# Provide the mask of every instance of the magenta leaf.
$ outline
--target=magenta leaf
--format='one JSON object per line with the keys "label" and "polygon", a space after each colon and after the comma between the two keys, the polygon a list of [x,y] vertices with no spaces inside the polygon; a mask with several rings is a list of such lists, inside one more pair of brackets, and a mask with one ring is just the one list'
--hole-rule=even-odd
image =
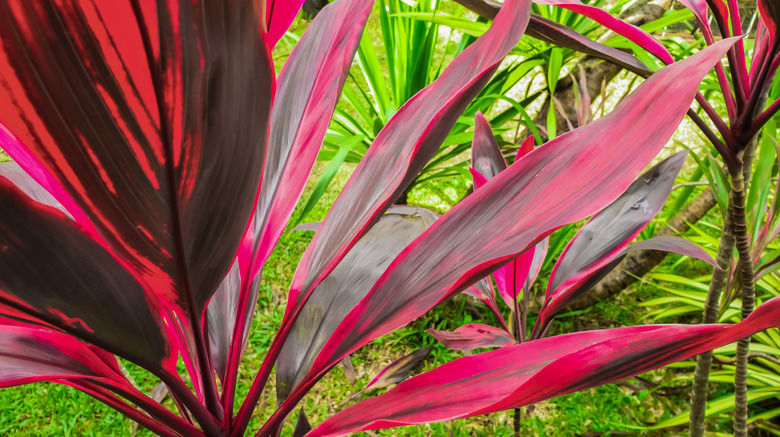
{"label": "magenta leaf", "polygon": [[585,290],[574,285],[584,283],[597,270],[616,259],[621,251],[640,233],[662,208],[668,197],[677,175],[685,162],[688,151],[682,151],[666,159],[638,177],[620,197],[597,214],[581,228],[575,237],[571,240],[558,259],[552,271],[547,291],[545,305],[540,315],[538,324],[544,325],[559,311]]}
{"label": "magenta leaf", "polygon": [[152,369],[171,366],[170,348],[165,338],[165,328],[152,299],[130,273],[121,267],[103,247],[85,234],[69,219],[55,209],[35,203],[6,179],[0,178],[0,246],[4,248],[0,253],[0,304],[15,311],[10,314],[1,307],[0,312],[12,318],[36,319],[76,336],[111,352]]}
{"label": "magenta leaf", "polygon": [[503,347],[515,344],[515,341],[511,334],[503,329],[497,328],[489,325],[477,324],[469,324],[458,327],[455,331],[442,331],[434,329],[429,329],[425,331],[435,337],[437,341],[443,344],[450,349],[457,350],[470,351],[477,348]]}
{"label": "magenta leaf", "polygon": [[671,63],[675,61],[663,44],[662,44],[649,34],[640,28],[625,22],[603,10],[594,6],[587,5],[578,0],[534,0],[535,3],[540,4],[558,6],[589,18],[625,37],[656,56],[667,63]]}
{"label": "magenta leaf", "polygon": [[651,325],[582,332],[537,340],[457,359],[400,384],[385,394],[365,400],[338,413],[316,427],[308,436],[314,437],[340,436],[353,432],[430,422],[437,422],[478,415],[527,405],[557,396],[613,382],[670,364],[736,341],[760,331],[780,325],[780,298],[775,298],[762,305],[743,322],[733,325]]}
{"label": "magenta leaf", "polygon": [[722,41],[681,62],[670,65],[653,75],[611,113],[585,126],[565,134],[536,149],[489,181],[453,208],[399,255],[369,293],[346,318],[323,349],[313,367],[317,373],[331,367],[357,348],[415,319],[438,303],[461,291],[489,272],[509,262],[559,227],[593,214],[616,199],[669,139],[686,112],[696,92],[701,79],[734,43],[734,39]]}
{"label": "magenta leaf", "polygon": [[288,29],[298,13],[305,0],[265,0],[265,5],[267,18],[268,40],[269,45],[272,49],[285,33]]}
{"label": "magenta leaf", "polygon": [[454,59],[434,82],[413,97],[399,109],[378,135],[335,202],[303,257],[291,285],[287,314],[296,311],[316,284],[330,272],[358,239],[376,222],[384,211],[397,199],[435,153],[462,112],[490,78],[503,58],[518,42],[527,24],[530,11],[530,0],[510,0],[505,3],[489,30]]}
{"label": "magenta leaf", "polygon": [[[253,208],[263,163],[274,77],[273,69],[253,0],[243,0],[243,13],[233,13],[239,2],[169,1],[141,5],[128,0],[101,2],[83,1],[0,4],[0,81],[1,119],[39,165],[61,186],[90,220],[111,249],[150,291],[198,316],[230,268]],[[15,160],[21,154],[9,152]]]}
{"label": "magenta leaf", "polygon": [[83,343],[70,336],[32,326],[6,325],[0,319],[0,388],[47,380],[79,378],[108,378],[120,380],[123,378],[106,364]]}
{"label": "magenta leaf", "polygon": [[319,351],[345,317],[365,296],[393,259],[409,244],[434,223],[438,215],[423,208],[411,207],[395,207],[381,218],[379,222],[355,244],[339,265],[318,285],[304,306],[278,358],[276,371],[278,399],[284,399],[309,371]]}
{"label": "magenta leaf", "polygon": [[[341,0],[325,7],[312,22],[285,63],[280,75],[272,113],[268,152],[254,220],[254,258],[251,262],[251,278],[255,276],[272,251],[284,229],[293,211],[315,162],[332,114],[338,101],[373,2],[364,0]],[[277,7],[297,1],[273,0]]]}

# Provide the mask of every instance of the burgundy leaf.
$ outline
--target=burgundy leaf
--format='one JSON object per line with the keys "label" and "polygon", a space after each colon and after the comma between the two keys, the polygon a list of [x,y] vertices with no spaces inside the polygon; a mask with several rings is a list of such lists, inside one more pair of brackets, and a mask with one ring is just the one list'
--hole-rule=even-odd
{"label": "burgundy leaf", "polygon": [[472,168],[487,179],[492,178],[508,167],[499,147],[489,123],[481,112],[477,111],[475,118],[475,128],[474,137],[472,141]]}
{"label": "burgundy leaf", "polygon": [[338,266],[316,288],[304,306],[278,358],[276,371],[278,399],[284,399],[309,371],[319,351],[345,317],[365,296],[390,263],[404,248],[433,224],[439,215],[422,208],[410,207],[394,207],[391,213],[385,214],[375,226],[356,243]]}
{"label": "burgundy leaf", "polygon": [[502,59],[518,42],[527,24],[530,11],[530,0],[509,0],[505,4],[490,29],[453,60],[436,80],[405,103],[380,132],[338,197],[304,255],[293,279],[288,304],[287,315],[296,311],[316,284],[330,272],[358,239],[378,220],[384,210],[397,199],[435,153],[462,112],[494,73]]}
{"label": "burgundy leaf", "polygon": [[593,214],[617,198],[669,139],[686,112],[696,92],[701,79],[734,43],[734,39],[722,41],[685,60],[666,67],[652,76],[610,114],[585,126],[565,134],[534,150],[459,203],[399,255],[369,293],[346,318],[323,349],[313,367],[320,372],[333,366],[344,356],[370,341],[415,319],[435,305],[459,292],[487,273],[507,263],[559,227]]}
{"label": "burgundy leaf", "polygon": [[613,382],[679,361],[738,340],[765,329],[780,326],[780,298],[775,298],[762,305],[744,321],[735,325],[651,325],[582,332],[537,340],[457,359],[400,384],[385,394],[365,400],[338,413],[316,427],[308,436],[314,437],[338,436],[353,432],[413,424],[443,421],[489,413],[527,405],[558,396]]}
{"label": "burgundy leaf", "polygon": [[46,380],[77,378],[110,378],[118,380],[122,379],[83,343],[70,336],[36,327],[7,325],[0,322],[0,387],[6,387]]}
{"label": "burgundy leaf", "polygon": [[269,45],[272,49],[280,39],[285,34],[298,13],[305,0],[265,0]]}
{"label": "burgundy leaf", "polygon": [[645,250],[655,250],[669,252],[691,257],[706,262],[716,268],[720,268],[717,264],[705,250],[693,243],[683,238],[672,236],[661,236],[647,239],[611,253],[588,268],[588,270],[577,275],[576,280],[567,281],[566,286],[546,302],[537,319],[535,329],[539,335],[553,317],[580,296],[591,289],[618,265],[626,256],[630,252]]}
{"label": "burgundy leaf", "polygon": [[534,0],[534,3],[557,6],[563,8],[592,19],[597,22],[621,35],[645,49],[667,63],[673,63],[674,59],[662,43],[640,28],[625,22],[613,16],[607,12],[597,7],[584,4],[579,0]]}
{"label": "burgundy leaf", "polygon": [[477,348],[503,347],[515,344],[515,340],[510,333],[502,329],[488,325],[478,324],[469,324],[458,327],[454,332],[431,329],[425,331],[434,336],[436,340],[443,344],[450,349],[457,350],[470,351]]}
{"label": "burgundy leaf", "polygon": [[597,214],[581,228],[575,237],[571,240],[558,259],[552,272],[547,291],[545,306],[540,315],[538,324],[543,324],[561,309],[570,303],[575,296],[574,290],[568,290],[574,285],[582,282],[598,269],[615,259],[622,250],[640,233],[662,208],[670,193],[676,177],[684,163],[688,152],[683,150],[659,163],[637,178],[621,196]]}
{"label": "burgundy leaf", "polygon": [[363,391],[371,389],[378,389],[388,387],[401,382],[408,378],[410,374],[428,355],[432,349],[430,346],[421,348],[392,362],[387,366],[375,377],[367,384]]}
{"label": "burgundy leaf", "polygon": [[300,410],[297,421],[296,426],[293,432],[292,437],[304,437],[312,429],[303,408],[303,406]]}
{"label": "burgundy leaf", "polygon": [[[128,268],[157,294],[198,315],[229,269],[253,209],[263,161],[274,78],[273,69],[253,1],[160,1],[158,5],[121,0],[106,2],[81,0],[69,2],[3,2],[0,6],[0,100],[6,103],[0,109],[0,119],[27,149],[32,160],[38,163],[72,198]],[[9,152],[14,159],[25,156],[12,148]]]}
{"label": "burgundy leaf", "polygon": [[[255,277],[275,246],[287,223],[303,190],[314,164],[332,114],[340,95],[372,5],[372,0],[340,0],[325,7],[312,22],[286,62],[280,76],[272,113],[268,152],[254,220],[254,245],[251,263],[251,278]],[[270,0],[278,7],[300,1]],[[248,268],[251,260],[245,260]]]}
{"label": "burgundy leaf", "polygon": [[[641,76],[647,76],[653,72],[637,58],[620,50],[597,42],[561,24],[532,13],[526,34],[531,37],[556,46],[567,48],[602,59],[612,62]],[[488,20],[493,20],[500,9],[501,4],[491,0],[469,1],[457,0],[455,1],[462,4]]]}
{"label": "burgundy leaf", "polygon": [[527,32],[528,36],[553,45],[567,48],[611,62],[639,75],[645,77],[653,72],[638,59],[632,55],[615,48],[604,45],[576,32],[566,26],[532,13]]}
{"label": "burgundy leaf", "polygon": [[780,21],[780,4],[775,0],[758,0],[758,5],[762,19],[772,38],[775,38],[777,33],[777,26]]}
{"label": "burgundy leaf", "polygon": [[[129,272],[122,268],[102,246],[85,234],[61,212],[33,201],[6,179],[0,177],[0,248],[0,304],[77,336],[114,353],[151,368],[176,366],[165,338],[165,328],[159,317],[159,307]],[[5,313],[11,317],[18,315]]]}

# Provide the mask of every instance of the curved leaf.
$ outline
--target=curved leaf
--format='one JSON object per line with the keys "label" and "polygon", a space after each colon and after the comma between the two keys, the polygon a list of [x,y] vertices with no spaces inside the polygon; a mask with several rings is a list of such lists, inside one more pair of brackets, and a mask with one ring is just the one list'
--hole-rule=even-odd
{"label": "curved leaf", "polygon": [[597,214],[581,228],[575,237],[571,240],[558,259],[552,271],[546,295],[545,305],[540,315],[538,324],[543,324],[569,303],[580,288],[573,286],[583,282],[595,271],[615,259],[622,250],[640,233],[662,208],[670,193],[676,177],[684,164],[688,151],[683,151],[675,154],[656,165],[637,178],[620,197]]}
{"label": "curved leaf", "polygon": [[47,380],[78,378],[98,378],[105,377],[122,379],[83,343],[70,336],[30,326],[5,325],[0,321],[0,388]]}
{"label": "curved leaf", "polygon": [[[102,2],[80,0],[71,2],[7,3],[0,4],[0,80],[1,120],[40,165],[69,194],[125,265],[157,294],[198,316],[230,267],[252,211],[262,168],[274,77],[273,69],[253,0],[222,2],[168,0],[140,5],[129,0]],[[7,150],[14,159],[24,155],[18,148]]]}
{"label": "curved leaf", "polygon": [[563,8],[592,19],[597,22],[621,35],[645,49],[667,63],[672,63],[675,61],[663,44],[658,41],[648,33],[640,28],[625,22],[622,20],[597,7],[584,4],[579,0],[534,0],[535,3],[540,4],[556,6]]}
{"label": "curved leaf", "polygon": [[490,271],[507,263],[559,227],[593,214],[617,198],[667,141],[686,112],[696,92],[701,79],[734,43],[734,38],[720,42],[683,61],[668,66],[652,76],[607,116],[561,136],[534,150],[459,203],[399,255],[365,298],[346,318],[323,349],[314,365],[314,369],[327,369],[364,344],[413,320],[438,303],[461,291]]}
{"label": "curved leaf", "polygon": [[393,201],[399,197],[437,150],[462,112],[489,79],[502,59],[518,42],[527,24],[531,0],[509,0],[505,4],[490,29],[454,59],[434,82],[413,97],[399,109],[378,135],[332,207],[304,255],[293,279],[289,296],[287,314],[291,314],[304,302],[312,288],[330,272],[358,239],[369,230]]}
{"label": "curved leaf", "polygon": [[393,259],[410,243],[427,229],[438,218],[436,214],[423,208],[407,207],[396,207],[382,217],[378,223],[354,245],[350,251],[328,277],[320,283],[304,306],[278,358],[276,371],[278,399],[284,399],[309,371],[316,356],[346,315],[362,300]]}
{"label": "curved leaf", "polygon": [[[325,7],[312,22],[288,58],[280,74],[277,92],[271,117],[268,152],[254,220],[253,247],[251,265],[251,278],[255,277],[278,241],[302,193],[319,151],[334,109],[338,101],[373,2],[369,0],[339,0]],[[287,2],[275,0],[275,4],[282,5]],[[250,262],[248,258],[245,262],[248,269]]]}
{"label": "curved leaf", "polygon": [[157,306],[131,274],[120,266],[105,249],[77,228],[71,220],[55,209],[35,203],[5,178],[0,178],[0,278],[0,303],[15,310],[18,314],[7,314],[12,317],[24,314],[77,336],[107,350],[153,369],[162,365],[167,368],[175,363],[164,335],[165,328],[157,313],[151,309]]}
{"label": "curved leaf", "polygon": [[651,325],[582,332],[537,340],[457,359],[407,381],[384,394],[361,402],[338,413],[316,427],[309,435],[313,437],[341,436],[353,432],[413,424],[444,421],[514,408],[616,381],[670,364],[738,340],[765,329],[780,326],[780,298],[775,298],[761,306],[743,322],[735,325]]}

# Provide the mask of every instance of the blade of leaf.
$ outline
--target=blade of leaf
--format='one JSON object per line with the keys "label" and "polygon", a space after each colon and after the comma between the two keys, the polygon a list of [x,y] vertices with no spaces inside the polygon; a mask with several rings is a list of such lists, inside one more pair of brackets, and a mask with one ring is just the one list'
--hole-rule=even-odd
{"label": "blade of leaf", "polygon": [[367,384],[363,391],[371,389],[381,389],[401,382],[408,378],[410,374],[428,355],[433,347],[428,346],[419,349],[394,361],[383,369],[382,371]]}
{"label": "blade of leaf", "polygon": [[30,326],[21,326],[7,325],[0,322],[0,388],[8,387],[40,381],[70,378],[110,378],[121,382],[122,378],[110,368],[83,343],[68,335]]}
{"label": "blade of leaf", "polygon": [[343,319],[368,292],[373,284],[402,249],[425,231],[439,216],[423,208],[409,207],[394,207],[390,213],[384,215],[374,227],[354,245],[350,252],[325,280],[320,283],[304,306],[279,356],[276,369],[278,399],[284,399],[309,371],[314,360],[322,347]]}
{"label": "blade of leaf", "polygon": [[637,178],[621,196],[593,217],[588,223],[584,225],[563,251],[552,271],[546,295],[545,307],[540,315],[537,324],[544,323],[545,317],[551,316],[570,302],[569,295],[566,290],[609,262],[640,233],[660,210],[668,197],[677,175],[685,162],[688,151],[681,151],[658,164]]}
{"label": "blade of leaf", "polygon": [[459,203],[398,256],[364,300],[351,312],[323,349],[313,367],[320,370],[330,368],[344,356],[372,340],[409,322],[443,300],[459,292],[490,271],[505,264],[561,226],[581,219],[605,207],[622,193],[671,136],[693,99],[701,79],[734,43],[734,38],[720,42],[683,61],[665,67],[645,82],[610,114],[574,131],[565,134],[534,150]]}
{"label": "blade of leaf", "polygon": [[475,130],[471,148],[472,156],[472,168],[488,180],[507,168],[506,162],[502,154],[489,123],[481,112],[477,112],[475,119]]}
{"label": "blade of leaf", "polygon": [[512,334],[502,329],[488,325],[478,324],[469,324],[458,327],[455,331],[450,332],[431,329],[425,331],[435,337],[437,341],[443,344],[450,349],[457,350],[470,351],[477,348],[503,347],[516,344]]}
{"label": "blade of leaf", "polygon": [[340,0],[325,7],[312,22],[291,54],[280,74],[271,120],[268,153],[254,219],[254,246],[251,264],[251,277],[255,277],[275,246],[287,223],[304,188],[315,161],[345,81],[373,2],[369,0]]}
{"label": "blade of leaf", "polygon": [[[246,10],[241,14],[231,13],[233,4],[221,2],[161,2],[158,9],[154,4],[135,5],[130,1],[96,2],[85,0],[62,3],[0,5],[0,38],[4,43],[0,52],[0,100],[10,103],[0,107],[0,118],[83,211],[127,267],[159,295],[185,309],[190,314],[199,314],[229,269],[251,213],[262,168],[274,75],[253,1],[243,1]],[[255,123],[242,122],[250,117]]]}
{"label": "blade of leaf", "polygon": [[265,6],[267,23],[266,27],[268,35],[268,45],[272,50],[276,44],[287,31],[298,13],[305,0],[266,0]]}
{"label": "blade of leaf", "polygon": [[152,299],[130,273],[121,267],[103,247],[81,231],[73,222],[56,209],[35,203],[5,178],[0,177],[0,244],[5,249],[0,252],[0,304],[35,318],[88,341],[102,348],[153,369],[163,366],[168,369],[175,365],[165,334],[165,328]]}
{"label": "blade of leaf", "polygon": [[561,395],[616,381],[666,365],[724,345],[765,329],[778,326],[780,311],[780,298],[774,298],[758,308],[759,313],[736,325],[651,325],[582,332],[537,340],[457,359],[407,381],[384,394],[361,402],[338,413],[317,426],[309,435],[313,437],[339,436],[354,432],[420,423],[436,422],[471,416],[523,406]]}

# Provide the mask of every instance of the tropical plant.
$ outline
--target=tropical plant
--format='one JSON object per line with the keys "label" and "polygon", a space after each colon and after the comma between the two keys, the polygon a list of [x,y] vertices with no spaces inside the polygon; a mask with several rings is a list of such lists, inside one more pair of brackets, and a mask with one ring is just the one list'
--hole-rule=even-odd
{"label": "tropical plant", "polygon": [[[383,268],[355,276],[355,282],[325,282],[369,243],[363,243],[389,208],[439,148],[451,127],[522,35],[529,21],[531,0],[507,0],[489,30],[448,65],[439,78],[403,105],[379,134],[315,234],[292,280],[284,319],[244,399],[235,403],[238,370],[256,298],[258,274],[283,231],[312,167],[371,6],[371,0],[338,0],[322,10],[298,43],[277,79],[269,52],[298,12],[301,2],[226,1],[84,2],[0,2],[0,100],[0,142],[17,164],[0,177],[0,312],[0,384],[6,386],[49,380],[80,389],[162,436],[243,435],[283,349],[293,343],[295,358],[314,351],[310,366],[256,433],[260,436],[276,435],[297,403],[331,368],[356,349],[413,320],[532,247],[558,227],[598,212],[618,197],[667,142],[694,98],[700,81],[737,40],[724,40],[685,60],[658,71],[608,115],[531,151],[428,227]],[[650,325],[561,335],[461,358],[404,382],[383,395],[361,401],[319,424],[308,435],[320,436],[476,415],[515,407],[625,378],[729,343],[780,324],[780,299],[773,299],[737,325]],[[342,287],[366,288],[367,292],[329,331],[315,331],[311,345],[291,336],[312,296],[338,294]],[[136,388],[123,374],[118,358],[134,363],[160,379],[172,394],[180,414],[175,414]],[[401,218],[421,220],[414,212]],[[307,430],[302,419],[297,434]]]}

